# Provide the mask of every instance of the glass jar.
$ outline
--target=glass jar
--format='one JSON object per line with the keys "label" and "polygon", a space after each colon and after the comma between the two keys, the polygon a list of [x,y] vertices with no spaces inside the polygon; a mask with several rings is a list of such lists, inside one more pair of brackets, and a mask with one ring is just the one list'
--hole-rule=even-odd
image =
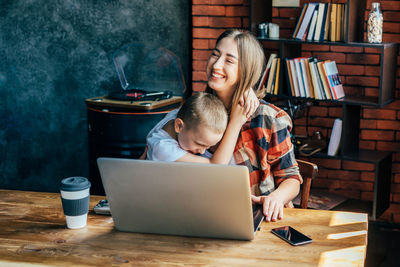
{"label": "glass jar", "polygon": [[367,32],[367,38],[369,43],[382,43],[383,23],[383,18],[382,14],[380,10],[380,4],[375,2],[372,3],[372,8],[370,12],[368,17]]}

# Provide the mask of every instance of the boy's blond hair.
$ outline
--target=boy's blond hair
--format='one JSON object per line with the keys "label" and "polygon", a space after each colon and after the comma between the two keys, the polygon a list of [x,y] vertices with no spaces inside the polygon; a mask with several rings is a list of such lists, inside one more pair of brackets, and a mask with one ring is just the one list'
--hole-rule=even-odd
{"label": "boy's blond hair", "polygon": [[185,125],[189,129],[195,129],[200,126],[203,127],[207,127],[213,131],[217,133],[223,133],[226,128],[228,119],[226,110],[221,100],[216,96],[208,93],[200,92],[195,94],[186,100],[177,114],[177,118],[182,119]]}

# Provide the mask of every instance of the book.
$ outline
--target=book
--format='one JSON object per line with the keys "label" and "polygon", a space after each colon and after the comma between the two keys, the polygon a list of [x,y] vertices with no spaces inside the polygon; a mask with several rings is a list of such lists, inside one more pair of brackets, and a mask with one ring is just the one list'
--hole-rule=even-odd
{"label": "book", "polygon": [[313,80],[315,83],[314,87],[316,90],[315,94],[319,97],[317,98],[322,100],[325,99],[326,99],[325,94],[323,89],[322,84],[318,71],[317,64],[317,60],[316,58],[312,58],[310,61],[310,65],[312,72],[311,72]]}
{"label": "book", "polygon": [[320,36],[319,41],[322,42],[326,39],[325,38],[326,25],[330,23],[327,23],[328,12],[330,3],[325,3],[324,8],[324,12],[322,20],[321,28],[321,32]]}
{"label": "book", "polygon": [[329,80],[328,75],[326,71],[326,66],[325,64],[331,61],[329,60],[328,60],[324,62],[323,61],[322,68],[324,72],[324,75],[328,85],[331,99],[336,99],[334,94],[332,85]]}
{"label": "book", "polygon": [[304,4],[301,14],[295,28],[294,32],[292,36],[292,38],[296,38],[296,36],[297,34],[301,24],[306,10],[307,10],[308,4],[307,2],[306,4]]}
{"label": "book", "polygon": [[310,25],[309,30],[307,35],[307,39],[308,41],[312,41],[314,37],[315,28],[318,15],[318,11],[316,10],[315,9]]}
{"label": "book", "polygon": [[295,70],[294,60],[292,59],[293,60],[289,60],[289,62],[291,73],[292,80],[295,93],[296,98],[301,96],[298,81],[296,74],[296,68]]}
{"label": "book", "polygon": [[291,71],[290,66],[290,60],[286,58],[285,59],[286,75],[287,85],[289,88],[289,90],[288,90],[291,96],[296,96],[295,93],[293,83]]}
{"label": "book", "polygon": [[347,18],[346,14],[347,4],[342,4],[341,19],[342,17],[341,25],[342,23],[341,32],[341,40],[344,41],[345,41],[345,36],[347,32],[346,25],[346,18]]}
{"label": "book", "polygon": [[344,97],[345,95],[343,87],[338,71],[335,61],[329,61],[331,62],[326,62],[325,65],[326,74],[334,95],[333,94],[333,99],[339,99]]}
{"label": "book", "polygon": [[314,64],[313,59],[314,58],[309,58],[307,64],[309,69],[310,75],[310,81],[312,85],[313,91],[313,98],[317,99],[321,99],[321,96],[319,92],[318,82],[316,78],[315,70],[313,64]]}
{"label": "book", "polygon": [[327,154],[330,156],[334,156],[338,154],[340,146],[341,140],[342,124],[342,120],[338,118],[336,119],[335,119],[331,134],[330,139],[328,146],[328,150]]}
{"label": "book", "polygon": [[341,36],[342,36],[341,32],[342,22],[341,23],[342,19],[341,13],[342,9],[342,4],[337,4],[336,17],[336,41],[342,41]]}
{"label": "book", "polygon": [[277,55],[278,54],[272,53],[269,58],[268,63],[267,61],[266,67],[260,79],[257,89],[257,91],[261,90],[262,86],[264,85],[267,80],[268,76],[272,63],[273,59],[277,57]]}
{"label": "book", "polygon": [[347,23],[348,18],[347,14],[348,10],[347,12],[348,5],[346,3],[344,6],[343,17],[342,15],[343,19],[343,41],[348,42],[348,37],[347,35],[348,29],[347,25],[348,21]]}
{"label": "book", "polygon": [[279,84],[280,68],[280,58],[277,58],[276,74],[274,88],[274,92],[273,92],[276,96],[278,93],[279,88]]}
{"label": "book", "polygon": [[312,84],[310,69],[309,63],[309,59],[306,59],[305,62],[305,66],[308,80],[310,89],[310,96],[311,98],[315,98],[314,93],[313,82]]}
{"label": "book", "polygon": [[272,65],[273,60],[275,57],[276,59],[278,55],[276,53],[272,53],[270,56],[266,66],[270,69]]}
{"label": "book", "polygon": [[302,78],[304,82],[305,93],[306,97],[311,97],[311,86],[310,82],[308,78],[307,69],[307,67],[305,63],[306,59],[308,62],[308,59],[302,58],[301,57],[299,64],[300,62],[300,65],[302,73]]}
{"label": "book", "polygon": [[321,80],[323,91],[325,95],[326,99],[335,99],[331,96],[329,87],[327,78],[325,74],[324,70],[322,66],[323,62],[317,62],[317,66],[319,75]]}
{"label": "book", "polygon": [[337,4],[332,3],[331,6],[332,6],[331,10],[330,25],[330,41],[335,42],[336,40],[336,19],[337,13],[336,15]]}
{"label": "book", "polygon": [[294,62],[296,73],[296,77],[298,82],[300,95],[302,97],[306,97],[305,89],[304,86],[304,82],[302,77],[302,73],[300,65],[300,59],[295,57]]}
{"label": "book", "polygon": [[322,26],[322,21],[324,16],[325,8],[325,3],[319,3],[318,12],[318,16],[315,31],[314,37],[314,41],[319,41],[320,39],[321,32]]}
{"label": "book", "polygon": [[329,84],[328,78],[325,72],[325,68],[323,67],[324,63],[323,61],[319,62],[318,61],[317,65],[319,73],[322,83],[324,90],[324,94],[325,92],[326,99],[335,99],[332,97],[331,90]]}
{"label": "book", "polygon": [[272,61],[271,68],[268,77],[267,85],[266,89],[266,93],[271,93],[272,91],[272,86],[275,74],[276,64],[277,58],[274,58]]}
{"label": "book", "polygon": [[298,31],[295,39],[304,40],[306,39],[306,33],[311,20],[313,14],[315,9],[318,5],[318,3],[309,3],[307,9],[305,13]]}
{"label": "book", "polygon": [[327,3],[328,6],[325,19],[325,26],[324,37],[324,41],[330,40],[329,39],[330,22],[331,14],[331,9],[332,5],[331,3]]}

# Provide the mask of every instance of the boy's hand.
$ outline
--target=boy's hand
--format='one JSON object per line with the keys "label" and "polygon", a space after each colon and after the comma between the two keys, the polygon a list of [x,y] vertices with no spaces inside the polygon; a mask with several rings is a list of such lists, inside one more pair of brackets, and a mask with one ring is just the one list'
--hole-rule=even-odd
{"label": "boy's hand", "polygon": [[258,107],[260,103],[253,89],[251,88],[250,88],[246,91],[245,91],[241,98],[239,100],[239,105],[244,106],[246,110],[247,113],[250,113],[250,117],[253,114]]}
{"label": "boy's hand", "polygon": [[143,153],[138,159],[145,160],[146,160],[148,148],[146,145],[144,152]]}

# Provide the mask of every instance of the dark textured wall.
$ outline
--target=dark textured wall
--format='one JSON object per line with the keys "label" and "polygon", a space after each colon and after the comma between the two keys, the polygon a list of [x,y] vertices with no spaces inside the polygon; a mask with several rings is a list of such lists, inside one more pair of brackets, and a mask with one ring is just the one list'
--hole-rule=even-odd
{"label": "dark textured wall", "polygon": [[185,0],[51,0],[1,0],[0,6],[0,188],[42,191],[58,191],[59,182],[62,178],[74,175],[88,176],[86,107],[84,102],[86,98],[103,95],[120,84],[111,59],[114,51],[127,43],[140,42],[163,46],[177,54],[181,61],[186,78],[188,80],[190,43],[189,28],[190,18],[189,3]]}

